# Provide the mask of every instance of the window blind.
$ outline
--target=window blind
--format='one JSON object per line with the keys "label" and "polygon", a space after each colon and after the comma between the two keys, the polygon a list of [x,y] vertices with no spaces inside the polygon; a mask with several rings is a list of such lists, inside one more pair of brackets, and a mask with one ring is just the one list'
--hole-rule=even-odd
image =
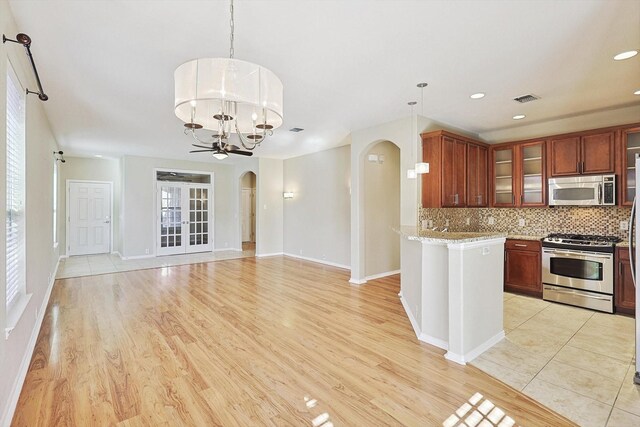
{"label": "window blind", "polygon": [[10,64],[7,66],[7,78],[6,151],[6,304],[9,309],[18,299],[25,289],[25,205],[25,107],[24,92]]}

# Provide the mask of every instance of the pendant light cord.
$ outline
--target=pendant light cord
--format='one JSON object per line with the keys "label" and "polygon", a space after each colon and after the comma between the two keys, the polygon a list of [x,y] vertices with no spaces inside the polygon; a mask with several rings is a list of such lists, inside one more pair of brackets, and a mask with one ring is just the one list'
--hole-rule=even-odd
{"label": "pendant light cord", "polygon": [[230,53],[229,55],[230,59],[234,59],[234,5],[233,0],[231,0],[230,3]]}

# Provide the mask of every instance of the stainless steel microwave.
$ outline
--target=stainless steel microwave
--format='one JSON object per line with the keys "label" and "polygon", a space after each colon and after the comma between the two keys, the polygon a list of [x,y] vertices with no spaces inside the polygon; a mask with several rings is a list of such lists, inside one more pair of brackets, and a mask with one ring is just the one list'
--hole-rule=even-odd
{"label": "stainless steel microwave", "polygon": [[549,191],[548,193],[550,206],[604,206],[615,205],[615,175],[593,175],[591,176],[578,176],[572,177],[552,178],[548,180]]}

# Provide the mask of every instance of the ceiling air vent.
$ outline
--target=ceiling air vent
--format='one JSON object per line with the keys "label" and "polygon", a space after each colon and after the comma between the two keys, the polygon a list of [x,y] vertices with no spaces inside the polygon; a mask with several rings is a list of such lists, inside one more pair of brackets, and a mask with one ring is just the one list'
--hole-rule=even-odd
{"label": "ceiling air vent", "polygon": [[303,131],[304,129],[296,127],[290,129],[291,132],[295,132],[295,133]]}
{"label": "ceiling air vent", "polygon": [[525,103],[533,101],[540,99],[538,96],[531,94],[527,94],[525,95],[524,95],[514,98],[514,101],[516,101],[520,103]]}

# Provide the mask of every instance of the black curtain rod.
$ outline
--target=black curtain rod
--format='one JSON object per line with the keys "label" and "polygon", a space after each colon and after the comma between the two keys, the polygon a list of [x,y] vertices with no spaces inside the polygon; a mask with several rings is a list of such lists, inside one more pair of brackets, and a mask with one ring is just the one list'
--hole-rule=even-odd
{"label": "black curtain rod", "polygon": [[29,59],[33,69],[35,75],[36,81],[39,91],[37,92],[31,91],[28,89],[26,89],[26,94],[37,94],[39,99],[43,101],[48,101],[48,96],[44,92],[34,60],[32,54],[30,50],[31,42],[31,38],[27,35],[23,33],[18,33],[15,40],[9,39],[3,34],[3,44],[9,41],[15,43],[21,44],[25,47],[26,53]]}

